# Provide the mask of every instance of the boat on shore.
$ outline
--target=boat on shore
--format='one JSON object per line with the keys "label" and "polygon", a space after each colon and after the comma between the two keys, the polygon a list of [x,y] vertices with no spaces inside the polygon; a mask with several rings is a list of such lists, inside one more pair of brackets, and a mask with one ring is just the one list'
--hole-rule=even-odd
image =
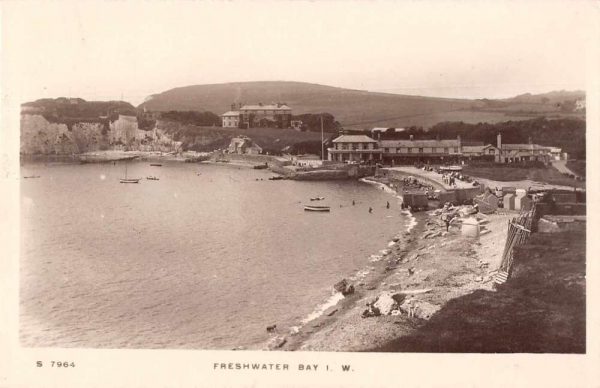
{"label": "boat on shore", "polygon": [[323,200],[326,198],[322,197],[314,197],[309,199],[312,201],[318,201]]}
{"label": "boat on shore", "polygon": [[270,180],[282,180],[285,178],[281,176],[273,176],[268,178]]}
{"label": "boat on shore", "polygon": [[263,164],[253,166],[254,169],[266,169],[268,168],[268,164],[266,162]]}
{"label": "boat on shore", "polygon": [[33,175],[29,176],[25,176],[22,178],[26,179],[30,179],[39,178],[42,176],[36,175]]}
{"label": "boat on shore", "polygon": [[322,212],[329,212],[330,210],[330,206],[319,206],[305,205],[304,208],[305,211]]}
{"label": "boat on shore", "polygon": [[150,163],[150,166],[155,166],[159,167],[163,165],[159,163],[158,163]]}

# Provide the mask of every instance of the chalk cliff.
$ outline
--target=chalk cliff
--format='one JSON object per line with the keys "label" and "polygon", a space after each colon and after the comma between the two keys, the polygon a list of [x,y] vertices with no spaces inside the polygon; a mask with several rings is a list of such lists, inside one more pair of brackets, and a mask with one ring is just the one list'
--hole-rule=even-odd
{"label": "chalk cliff", "polygon": [[70,121],[66,123],[52,122],[40,114],[22,113],[21,118],[21,154],[55,154],[59,155],[72,154],[103,150],[152,151],[172,152],[181,150],[181,142],[175,141],[161,129],[155,126],[148,130],[138,129],[138,121],[135,116],[119,115],[117,119],[112,121],[108,118],[80,121]]}

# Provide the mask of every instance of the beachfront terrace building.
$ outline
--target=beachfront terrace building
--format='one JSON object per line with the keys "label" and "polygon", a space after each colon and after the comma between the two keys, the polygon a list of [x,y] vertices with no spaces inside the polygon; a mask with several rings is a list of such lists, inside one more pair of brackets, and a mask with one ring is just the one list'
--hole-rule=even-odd
{"label": "beachfront terrace building", "polygon": [[380,149],[377,141],[366,135],[342,135],[332,141],[333,147],[327,149],[328,151],[328,160],[340,162],[357,162],[376,161],[381,160],[381,149]]}
{"label": "beachfront terrace building", "polygon": [[431,140],[414,140],[412,137],[408,140],[379,140],[379,146],[382,151],[382,159],[384,163],[389,164],[438,163],[457,162],[462,156],[462,148],[460,136],[455,139]]}
{"label": "beachfront terrace building", "polygon": [[498,148],[490,144],[485,145],[462,145],[462,154],[463,158],[467,160],[486,161],[494,162],[499,159],[500,151]]}
{"label": "beachfront terrace building", "polygon": [[553,160],[560,160],[563,156],[561,149],[556,147],[542,146],[531,142],[524,144],[503,144],[502,141],[501,134],[497,134],[497,147],[500,151],[498,158],[496,161],[502,163],[508,163],[529,162],[533,161],[542,162],[546,164]]}

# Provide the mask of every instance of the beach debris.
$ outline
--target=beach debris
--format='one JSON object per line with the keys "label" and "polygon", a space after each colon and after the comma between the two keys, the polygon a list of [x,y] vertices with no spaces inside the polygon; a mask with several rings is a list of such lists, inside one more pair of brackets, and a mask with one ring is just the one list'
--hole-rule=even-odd
{"label": "beach debris", "polygon": [[[398,311],[401,303],[404,301],[405,297],[404,295],[391,291],[387,291],[382,293],[377,297],[366,304],[368,308],[360,315],[364,318],[369,317],[374,317],[382,315],[392,315],[394,311]],[[396,312],[395,315],[399,315]]]}
{"label": "beach debris", "polygon": [[380,255],[371,255],[369,258],[371,262],[376,262],[381,260],[382,258],[382,256]]}
{"label": "beach debris", "polygon": [[425,301],[418,301],[414,299],[408,299],[400,306],[400,310],[408,315],[408,317],[414,317],[427,320],[436,312],[440,310],[441,306],[435,305]]}
{"label": "beach debris", "polygon": [[389,249],[383,249],[382,251],[381,249],[379,253],[382,255],[384,255],[384,256],[389,254],[390,252],[391,254],[391,250]]}
{"label": "beach debris", "polygon": [[335,284],[334,287],[335,291],[339,292],[344,296],[350,295],[350,294],[354,293],[355,289],[354,290],[354,285],[349,283],[346,279],[342,279],[342,280]]}
{"label": "beach debris", "polygon": [[299,333],[300,330],[298,326],[293,326],[291,327],[290,328],[290,335],[294,335]]}
{"label": "beach debris", "polygon": [[415,272],[415,268],[413,267],[409,268],[408,267],[408,272],[409,276],[414,274]]}
{"label": "beach debris", "polygon": [[431,287],[426,289],[421,289],[409,290],[405,290],[399,291],[399,293],[407,295],[412,295],[428,293],[432,291]]}
{"label": "beach debris", "polygon": [[484,276],[478,276],[473,279],[477,282],[482,282],[484,278],[482,277]]}
{"label": "beach debris", "polygon": [[268,326],[266,328],[267,333],[268,332],[274,332],[277,326],[276,324]]}
{"label": "beach debris", "polygon": [[238,346],[233,348],[230,350],[237,351],[241,350],[245,350],[247,349],[243,346]]}
{"label": "beach debris", "polygon": [[287,341],[286,337],[282,336],[277,336],[270,339],[267,345],[268,350],[272,350],[280,348],[284,345]]}
{"label": "beach debris", "polygon": [[337,308],[332,310],[325,315],[329,316],[333,316],[338,310]]}

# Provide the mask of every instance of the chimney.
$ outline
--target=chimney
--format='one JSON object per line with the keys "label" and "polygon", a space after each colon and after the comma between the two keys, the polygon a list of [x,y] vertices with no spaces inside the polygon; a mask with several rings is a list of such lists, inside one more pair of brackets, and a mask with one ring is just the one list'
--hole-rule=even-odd
{"label": "chimney", "polygon": [[501,133],[498,133],[497,138],[497,148],[500,149],[502,148]]}

